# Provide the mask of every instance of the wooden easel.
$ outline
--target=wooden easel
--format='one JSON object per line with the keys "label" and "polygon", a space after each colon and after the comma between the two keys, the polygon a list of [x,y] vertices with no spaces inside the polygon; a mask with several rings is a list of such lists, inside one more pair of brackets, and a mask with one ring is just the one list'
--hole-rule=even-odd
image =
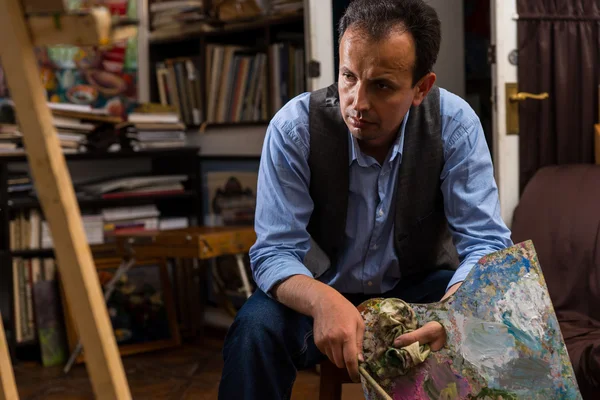
{"label": "wooden easel", "polygon": [[[116,38],[122,38],[123,28],[116,29],[106,9],[77,13],[68,13],[64,8],[64,0],[0,0],[0,58],[6,73],[9,87],[26,149],[29,164],[41,206],[50,228],[67,301],[71,309],[86,352],[87,367],[95,394],[97,399],[132,399],[99,283],[90,249],[88,245],[72,183],[47,104],[34,51],[34,46],[55,44],[88,45],[106,45]],[[3,330],[0,324],[0,399],[15,400],[18,396]],[[38,6],[44,7],[45,14],[33,14]],[[28,14],[23,13],[26,5]],[[130,34],[135,32],[128,27]]]}

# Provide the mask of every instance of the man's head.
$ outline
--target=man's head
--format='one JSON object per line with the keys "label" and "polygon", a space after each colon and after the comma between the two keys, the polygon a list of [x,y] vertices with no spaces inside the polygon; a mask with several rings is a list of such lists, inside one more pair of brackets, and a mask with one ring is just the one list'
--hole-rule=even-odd
{"label": "man's head", "polygon": [[349,6],[339,23],[340,47],[339,83],[340,105],[344,119],[354,136],[374,146],[388,143],[396,134],[404,117],[411,105],[419,105],[434,83],[436,75],[431,71],[438,55],[441,39],[440,21],[434,9],[422,0],[354,0]]}

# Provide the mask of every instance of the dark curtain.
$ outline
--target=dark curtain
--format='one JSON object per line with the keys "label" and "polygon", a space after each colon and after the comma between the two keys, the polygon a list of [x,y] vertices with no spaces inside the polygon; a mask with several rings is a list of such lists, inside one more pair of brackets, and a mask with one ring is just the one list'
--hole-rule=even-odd
{"label": "dark curtain", "polygon": [[518,79],[519,91],[534,93],[549,92],[549,100],[526,100],[521,102],[519,111],[520,123],[520,185],[522,190],[538,169],[546,165],[584,163],[593,163],[593,126],[598,118],[599,48],[600,0],[517,0],[518,20]]}

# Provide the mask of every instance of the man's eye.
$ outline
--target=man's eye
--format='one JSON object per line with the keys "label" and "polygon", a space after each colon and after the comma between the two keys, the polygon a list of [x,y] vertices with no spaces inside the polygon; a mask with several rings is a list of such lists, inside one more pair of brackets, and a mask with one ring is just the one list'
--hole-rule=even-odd
{"label": "man's eye", "polygon": [[379,83],[377,84],[378,88],[383,90],[385,89],[389,89],[390,87],[384,83]]}
{"label": "man's eye", "polygon": [[343,73],[343,76],[348,80],[354,80],[354,76],[351,74],[347,73]]}

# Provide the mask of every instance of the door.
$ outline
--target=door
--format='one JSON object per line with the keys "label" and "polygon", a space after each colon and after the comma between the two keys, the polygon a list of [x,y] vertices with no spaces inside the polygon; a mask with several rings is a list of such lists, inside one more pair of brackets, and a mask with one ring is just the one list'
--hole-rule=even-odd
{"label": "door", "polygon": [[334,69],[334,31],[332,13],[332,2],[321,0],[304,0],[304,7],[305,45],[307,80],[307,91],[311,91],[328,86],[335,82]]}
{"label": "door", "polygon": [[492,59],[493,111],[493,148],[494,156],[495,176],[499,189],[500,204],[502,216],[507,225],[511,224],[514,210],[518,203],[519,197],[519,140],[517,135],[508,134],[506,119],[506,98],[505,87],[507,83],[517,83],[517,70],[515,54],[517,46],[517,26],[516,17],[517,13],[516,0],[491,0],[492,47],[490,51]]}

